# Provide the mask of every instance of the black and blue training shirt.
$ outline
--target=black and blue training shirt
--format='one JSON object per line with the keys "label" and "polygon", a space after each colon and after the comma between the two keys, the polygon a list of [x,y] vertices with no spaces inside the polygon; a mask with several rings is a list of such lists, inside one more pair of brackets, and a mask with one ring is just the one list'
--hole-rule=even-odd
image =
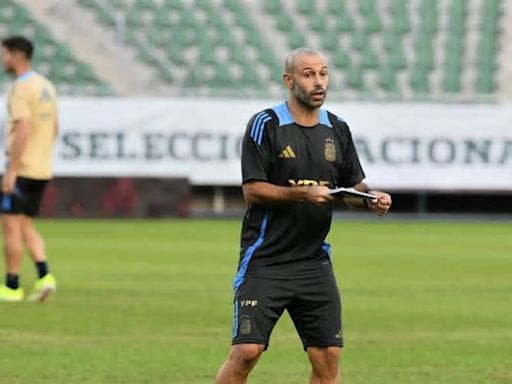
{"label": "black and blue training shirt", "polygon": [[[350,187],[362,181],[365,176],[358,158],[348,125],[341,119],[324,109],[320,110],[319,122],[316,126],[305,127],[295,123],[285,102],[256,114],[249,121],[242,145],[242,171],[243,183],[254,181],[262,181],[281,186],[293,187],[297,186],[324,185],[330,188],[339,187]],[[238,270],[234,285],[236,290],[245,277],[260,277],[284,279],[322,275],[331,270],[330,255],[330,246],[325,240],[330,228],[333,210],[331,203],[319,206],[311,203],[288,203],[280,204],[250,205],[244,217],[241,238],[241,252]]]}

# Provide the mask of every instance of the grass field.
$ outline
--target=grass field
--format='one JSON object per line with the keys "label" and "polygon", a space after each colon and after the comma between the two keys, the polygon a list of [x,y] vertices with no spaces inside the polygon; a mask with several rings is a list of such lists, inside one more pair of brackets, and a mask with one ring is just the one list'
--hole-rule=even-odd
{"label": "grass field", "polygon": [[[229,347],[232,312],[232,282],[238,257],[239,221],[182,220],[178,221],[39,221],[39,227],[46,237],[52,266],[60,285],[58,295],[45,305],[23,304],[0,304],[0,384],[144,383],[210,384]],[[512,383],[512,223],[396,222],[384,219],[379,221],[334,223],[329,240],[333,245],[336,271],[343,298],[346,347],[342,357],[343,384],[453,384]],[[250,384],[307,383],[308,363],[287,314],[275,329],[270,348],[254,371]],[[35,278],[33,267],[26,257],[22,284],[27,291]]]}

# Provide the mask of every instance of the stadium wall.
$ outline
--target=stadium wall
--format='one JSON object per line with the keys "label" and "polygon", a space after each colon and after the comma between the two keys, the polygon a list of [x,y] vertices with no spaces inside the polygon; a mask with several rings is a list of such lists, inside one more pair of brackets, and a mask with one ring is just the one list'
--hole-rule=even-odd
{"label": "stadium wall", "polygon": [[[54,158],[56,176],[75,177],[116,177],[120,176],[141,177],[187,177],[194,186],[218,185],[235,186],[240,184],[240,145],[247,121],[252,114],[274,103],[261,101],[178,99],[81,99],[63,99],[60,103],[61,132]],[[326,107],[349,123],[369,182],[376,187],[393,190],[426,191],[435,190],[512,191],[512,109],[506,105],[381,104],[364,103],[360,104],[333,104]]]}
{"label": "stadium wall", "polygon": [[[250,100],[166,99],[62,98],[59,105],[61,129],[54,160],[56,179],[78,179],[90,180],[97,178],[108,180],[141,179],[189,180],[193,192],[211,202],[215,212],[224,212],[226,194],[236,201],[240,200],[240,146],[247,122],[252,114],[278,102]],[[430,195],[455,196],[461,192],[473,196],[481,196],[498,193],[505,196],[512,194],[512,110],[508,104],[466,104],[345,103],[329,105],[325,107],[348,122],[350,126],[369,184],[374,187],[405,195],[411,210],[423,209]],[[178,215],[187,215],[182,207],[188,207],[189,195],[181,194],[182,201],[174,211]],[[5,112],[1,111],[0,120],[5,120]],[[148,211],[138,207],[138,213]],[[0,161],[5,161],[2,153]]]}

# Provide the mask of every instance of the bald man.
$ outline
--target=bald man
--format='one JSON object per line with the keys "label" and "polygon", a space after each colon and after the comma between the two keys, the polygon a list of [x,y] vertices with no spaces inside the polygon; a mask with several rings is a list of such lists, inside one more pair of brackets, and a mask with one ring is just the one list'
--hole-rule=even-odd
{"label": "bald man", "polygon": [[[250,372],[269,345],[270,334],[283,312],[287,310],[292,319],[312,366],[310,384],[329,384],[340,383],[339,356],[343,343],[340,297],[331,262],[331,247],[325,240],[331,224],[334,198],[330,192],[333,187],[352,187],[368,193],[369,188],[363,181],[365,176],[359,161],[348,126],[342,119],[321,108],[326,98],[329,79],[328,65],[322,54],[310,48],[300,48],[291,52],[286,60],[283,81],[289,91],[287,101],[255,114],[248,123],[242,146],[243,193],[248,207],[243,223],[238,271],[234,281],[234,317],[232,343],[229,355],[216,376],[216,384],[245,384]],[[370,191],[377,197],[371,201],[354,198],[343,200],[351,207],[371,210],[378,215],[384,215],[390,209],[391,197],[384,192]]]}

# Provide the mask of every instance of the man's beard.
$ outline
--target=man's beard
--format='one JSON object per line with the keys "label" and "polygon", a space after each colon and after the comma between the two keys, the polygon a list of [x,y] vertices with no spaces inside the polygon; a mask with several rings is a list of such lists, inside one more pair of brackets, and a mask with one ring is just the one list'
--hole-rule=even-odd
{"label": "man's beard", "polygon": [[[315,88],[308,94],[305,89],[300,86],[295,82],[292,87],[292,93],[299,103],[308,109],[314,109],[318,108],[323,105],[325,98],[327,94],[327,90],[325,90],[320,87]],[[324,93],[322,100],[317,101],[312,99],[312,93],[322,90]]]}

